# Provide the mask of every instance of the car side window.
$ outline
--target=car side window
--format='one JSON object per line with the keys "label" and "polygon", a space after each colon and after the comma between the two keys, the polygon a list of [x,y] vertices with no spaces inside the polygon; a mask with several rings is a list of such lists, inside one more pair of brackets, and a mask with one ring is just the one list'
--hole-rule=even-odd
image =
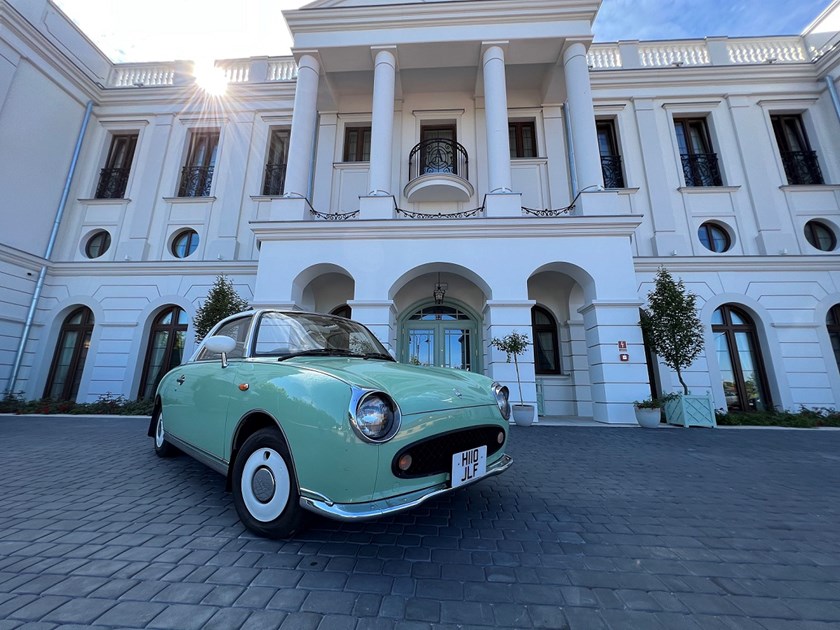
{"label": "car side window", "polygon": [[[226,355],[228,359],[239,359],[244,358],[248,332],[251,324],[252,316],[237,319],[229,322],[220,328],[215,334],[217,336],[226,336],[232,338],[236,343],[236,348]],[[221,354],[210,352],[205,346],[196,358],[197,361],[213,360],[217,360],[221,358]]]}

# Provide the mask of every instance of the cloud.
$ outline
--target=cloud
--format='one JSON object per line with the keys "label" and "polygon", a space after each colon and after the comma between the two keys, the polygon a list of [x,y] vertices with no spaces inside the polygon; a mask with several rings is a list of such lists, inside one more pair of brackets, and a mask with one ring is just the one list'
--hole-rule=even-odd
{"label": "cloud", "polygon": [[642,40],[696,38],[710,36],[727,35],[731,37],[765,35],[798,34],[829,4],[830,0],[798,0],[793,3],[787,0],[604,0],[594,26],[595,41],[616,41],[622,39],[638,39]]}

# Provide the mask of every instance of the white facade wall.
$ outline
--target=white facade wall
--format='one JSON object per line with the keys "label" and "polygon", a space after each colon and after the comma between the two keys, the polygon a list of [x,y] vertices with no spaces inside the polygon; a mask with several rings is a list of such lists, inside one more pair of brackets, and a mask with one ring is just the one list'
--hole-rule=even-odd
{"label": "white facade wall", "polygon": [[[523,358],[523,397],[551,416],[585,416],[612,423],[631,419],[631,402],[650,393],[637,312],[661,264],[700,296],[701,318],[706,324],[706,352],[684,375],[694,393],[710,392],[718,409],[726,406],[710,320],[716,307],[735,303],[754,320],[773,405],[786,408],[840,406],[840,378],[825,320],[839,300],[837,252],[821,252],[806,242],[804,225],[816,218],[840,236],[840,169],[840,124],[822,77],[838,70],[838,53],[775,63],[735,63],[723,53],[742,44],[721,38],[670,45],[669,55],[708,50],[710,63],[650,63],[656,44],[595,45],[589,53],[592,110],[596,121],[613,120],[626,187],[611,191],[572,190],[567,125],[589,128],[564,104],[583,79],[564,73],[563,56],[569,45],[592,42],[589,21],[564,17],[564,2],[540,2],[537,17],[509,15],[507,26],[499,22],[500,5],[453,3],[329,7],[287,13],[300,55],[317,59],[317,114],[312,155],[290,154],[300,173],[311,173],[306,200],[263,195],[263,177],[272,129],[292,128],[296,93],[289,59],[226,61],[243,75],[219,100],[203,94],[176,63],[113,68],[48,1],[37,6],[0,0],[11,27],[0,30],[0,204],[0,391],[6,389],[40,266],[49,267],[14,389],[33,399],[43,394],[64,317],[80,304],[92,309],[96,323],[77,398],[88,401],[106,393],[137,397],[153,319],[167,306],[180,306],[191,319],[217,274],[230,275],[241,294],[253,303],[327,312],[345,304],[399,355],[404,349],[406,316],[425,302],[440,273],[447,284],[447,300],[475,316],[480,370],[516,388],[513,367],[487,345],[490,338],[530,328],[531,306],[547,308],[557,322],[562,374],[536,375],[532,352]],[[534,121],[537,156],[509,160],[511,193],[491,195],[482,53],[493,45],[503,52],[509,121]],[[369,196],[370,163],[343,161],[346,127],[372,124],[375,57],[384,48],[396,59],[391,133],[377,132],[391,143],[390,198]],[[470,159],[468,178],[439,177],[436,201],[417,200],[410,186],[409,155],[428,124],[451,124]],[[770,115],[800,115],[827,185],[788,186]],[[674,131],[674,118],[705,118],[722,177],[722,186],[687,187]],[[178,197],[178,187],[192,132],[219,131],[218,152],[209,196]],[[137,132],[138,138],[124,199],[93,199],[114,133]],[[42,260],[87,100],[95,103],[51,260]],[[698,241],[698,227],[709,220],[727,230],[730,250],[714,255]],[[172,255],[172,239],[186,227],[198,232],[199,248],[185,260]],[[112,244],[102,257],[88,260],[84,248],[89,236],[104,228]],[[663,391],[678,389],[677,378],[661,365],[654,368]],[[369,28],[342,29],[348,11],[369,21]],[[562,209],[574,202],[571,215],[535,216],[522,210]],[[588,143],[574,148],[578,161],[597,155]],[[469,218],[417,218],[422,215],[474,212]],[[629,361],[620,361],[619,342],[627,342]],[[358,212],[343,221],[323,219]],[[186,356],[194,342],[190,326]],[[140,79],[116,88],[128,76]],[[427,27],[432,14],[440,27]]]}

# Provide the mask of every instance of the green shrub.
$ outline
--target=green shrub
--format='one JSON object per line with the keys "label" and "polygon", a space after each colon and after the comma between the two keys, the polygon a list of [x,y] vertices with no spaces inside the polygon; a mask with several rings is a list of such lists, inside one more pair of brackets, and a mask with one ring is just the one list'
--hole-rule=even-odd
{"label": "green shrub", "polygon": [[0,413],[31,414],[62,414],[85,415],[151,415],[153,408],[153,400],[126,400],[122,395],[115,395],[108,393],[102,395],[93,403],[78,403],[71,401],[59,401],[48,399],[24,400],[20,393],[6,393],[0,402]]}
{"label": "green shrub", "polygon": [[771,426],[801,428],[840,427],[840,413],[833,409],[825,408],[807,408],[803,407],[797,412],[786,411],[742,412],[733,411],[725,413],[720,410],[716,411],[716,420],[718,425],[725,426]]}

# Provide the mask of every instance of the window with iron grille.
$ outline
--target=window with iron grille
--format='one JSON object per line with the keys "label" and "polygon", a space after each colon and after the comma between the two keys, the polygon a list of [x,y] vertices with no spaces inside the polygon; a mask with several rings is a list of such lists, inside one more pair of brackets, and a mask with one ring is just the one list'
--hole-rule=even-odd
{"label": "window with iron grille", "polygon": [[262,194],[268,196],[282,195],[285,182],[285,177],[288,158],[290,131],[288,128],[272,130],[267,162],[265,169],[264,182]]}
{"label": "window with iron grille", "polygon": [[820,184],[824,183],[816,152],[811,149],[801,115],[771,115],[771,119],[777,144],[788,181],[789,185],[799,185]]}
{"label": "window with iron grille", "polygon": [[190,138],[190,144],[186,162],[183,166],[178,194],[179,197],[209,197],[219,140],[219,131],[193,131]]}
{"label": "window with iron grille", "polygon": [[692,187],[722,186],[722,180],[717,155],[712,150],[712,145],[706,118],[674,118],[675,130],[686,186]]}
{"label": "window with iron grille", "polygon": [[138,133],[122,133],[112,135],[111,144],[105,166],[101,169],[95,197],[99,199],[119,199],[124,198],[127,186],[128,179],[138,137]]}
{"label": "window with iron grille", "polygon": [[534,121],[515,121],[509,123],[509,133],[510,155],[511,159],[520,158],[532,158],[537,157],[537,149],[535,125]]}
{"label": "window with iron grille", "polygon": [[345,137],[343,159],[344,162],[368,162],[370,159],[371,137],[371,128],[369,124],[362,126],[349,126],[345,128]]}
{"label": "window with iron grille", "polygon": [[618,145],[614,120],[597,120],[596,126],[605,189],[616,189],[625,187],[621,156],[618,151]]}

